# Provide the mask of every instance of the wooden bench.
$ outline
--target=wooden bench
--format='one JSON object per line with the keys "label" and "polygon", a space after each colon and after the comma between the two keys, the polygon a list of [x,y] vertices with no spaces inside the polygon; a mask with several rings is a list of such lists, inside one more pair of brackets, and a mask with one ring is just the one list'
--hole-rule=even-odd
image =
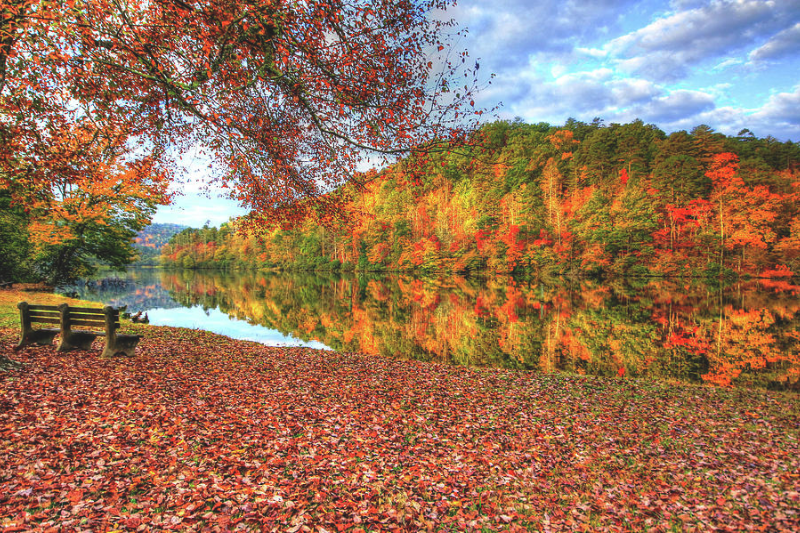
{"label": "wooden bench", "polygon": [[4,289],[6,288],[10,289],[13,288],[13,282],[0,281],[0,289]]}
{"label": "wooden bench", "polygon": [[[115,332],[120,326],[119,311],[109,306],[102,309],[94,308],[70,307],[67,303],[58,306],[32,305],[21,301],[18,305],[20,312],[21,330],[20,343],[14,348],[15,352],[28,344],[51,345],[56,335],[61,335],[57,350],[62,352],[77,348],[87,350],[98,336],[106,336],[106,345],[100,357],[110,357],[121,353],[126,355],[133,356],[141,335],[119,335]],[[48,324],[58,324],[60,328],[45,328],[33,329],[33,323]],[[103,327],[105,331],[75,330],[75,327]]]}

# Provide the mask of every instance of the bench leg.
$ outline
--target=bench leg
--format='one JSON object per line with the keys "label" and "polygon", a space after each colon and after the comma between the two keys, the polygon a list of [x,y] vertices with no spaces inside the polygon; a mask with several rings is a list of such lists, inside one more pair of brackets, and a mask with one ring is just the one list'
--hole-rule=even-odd
{"label": "bench leg", "polygon": [[18,344],[13,349],[14,352],[18,351],[25,346],[32,344],[43,346],[52,345],[55,337],[58,333],[58,331],[50,331],[34,330],[23,335]]}
{"label": "bench leg", "polygon": [[137,335],[116,335],[113,340],[107,338],[106,345],[101,357],[112,357],[121,354],[131,357],[135,355],[135,349],[141,337]]}
{"label": "bench leg", "polygon": [[88,332],[75,331],[77,332],[71,332],[67,335],[63,335],[57,350],[60,352],[68,351],[74,349],[89,350],[94,340],[95,340],[98,335]]}

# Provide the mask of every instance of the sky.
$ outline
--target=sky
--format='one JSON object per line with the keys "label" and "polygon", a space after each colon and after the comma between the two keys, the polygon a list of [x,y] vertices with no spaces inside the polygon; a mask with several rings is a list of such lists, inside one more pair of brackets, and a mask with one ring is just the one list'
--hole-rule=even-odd
{"label": "sky", "polygon": [[[563,124],[570,117],[589,123],[598,116],[606,123],[626,123],[638,118],[669,133],[703,124],[731,136],[746,128],[759,137],[771,136],[800,143],[800,0],[461,0],[447,12],[468,34],[455,45],[468,50],[471,58],[479,62],[485,81],[492,81],[476,98],[476,105],[489,109],[501,104],[495,115],[502,120],[520,118],[529,123]],[[200,228],[207,220],[214,226],[244,213],[233,201],[198,194],[209,163],[191,154],[185,160],[191,182],[173,206],[159,209],[154,221],[178,223]]]}

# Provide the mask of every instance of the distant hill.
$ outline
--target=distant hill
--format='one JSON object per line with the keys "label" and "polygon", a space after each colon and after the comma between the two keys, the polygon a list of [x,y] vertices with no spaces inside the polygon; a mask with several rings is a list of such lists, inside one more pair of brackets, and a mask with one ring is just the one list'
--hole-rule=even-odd
{"label": "distant hill", "polygon": [[188,227],[183,225],[168,223],[153,223],[138,233],[134,240],[134,247],[139,254],[139,259],[133,264],[138,266],[149,265],[155,265],[159,264],[159,256],[162,247],[169,242],[170,238]]}

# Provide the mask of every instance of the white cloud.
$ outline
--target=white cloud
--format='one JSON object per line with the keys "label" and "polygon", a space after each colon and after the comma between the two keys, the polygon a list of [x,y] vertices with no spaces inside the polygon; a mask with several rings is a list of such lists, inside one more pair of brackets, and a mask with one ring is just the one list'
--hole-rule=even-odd
{"label": "white cloud", "polygon": [[612,40],[605,47],[610,55],[616,58],[619,69],[658,81],[674,81],[686,77],[692,67],[708,61],[716,61],[746,47],[766,39],[795,21],[800,15],[800,0],[713,0],[699,7],[696,2],[679,2],[673,5],[681,10],[664,16],[640,29]]}
{"label": "white cloud", "polygon": [[670,5],[674,10],[680,11],[699,8],[707,4],[709,0],[671,0]]}
{"label": "white cloud", "polygon": [[731,67],[743,64],[745,60],[738,58],[727,58],[715,65],[712,70],[717,71],[721,71]]}
{"label": "white cloud", "polygon": [[800,48],[800,22],[791,27],[778,33],[763,45],[749,53],[749,59],[754,62],[773,60],[788,56],[797,55]]}
{"label": "white cloud", "polygon": [[714,99],[712,95],[699,91],[677,90],[664,96],[655,98],[635,109],[637,116],[646,121],[660,123],[671,123],[689,117],[695,117],[701,113],[715,108]]}
{"label": "white cloud", "polygon": [[636,103],[644,102],[663,94],[663,90],[656,85],[649,81],[641,79],[626,79],[613,82],[610,86],[612,94],[618,106],[623,107]]}
{"label": "white cloud", "polygon": [[636,0],[575,0],[567,1],[545,0],[495,0],[491,2],[484,0],[462,0],[446,14],[458,20],[460,26],[469,28],[470,37],[468,45],[471,55],[490,65],[498,75],[504,70],[527,66],[530,58],[543,55],[560,56],[562,60],[569,59],[576,47],[589,42],[609,31],[609,27],[616,25],[619,13],[624,12],[627,6],[636,4]]}
{"label": "white cloud", "polygon": [[564,65],[560,64],[556,64],[551,67],[551,75],[555,78],[561,77],[562,76],[567,73],[567,67]]}
{"label": "white cloud", "polygon": [[599,59],[604,58],[608,56],[608,52],[605,50],[597,48],[577,47],[574,50],[578,53],[590,57]]}
{"label": "white cloud", "polygon": [[606,68],[600,68],[591,71],[577,72],[562,76],[556,80],[557,84],[562,86],[574,83],[578,84],[582,82],[589,82],[600,83],[610,81],[613,75],[613,70]]}
{"label": "white cloud", "polygon": [[569,73],[550,81],[539,75],[529,73],[512,79],[501,79],[492,89],[500,94],[524,88],[518,96],[510,100],[503,110],[505,118],[520,116],[531,122],[547,121],[555,124],[563,122],[567,117],[586,118],[591,119],[597,116],[612,119],[625,109],[635,105],[643,104],[664,94],[663,89],[649,81],[641,79],[617,79],[611,69],[601,68],[594,70]]}
{"label": "white cloud", "polygon": [[753,118],[773,123],[788,125],[793,125],[796,131],[800,131],[800,90],[800,85],[796,85],[793,92],[785,92],[776,94],[770,97],[763,107],[753,114]]}

